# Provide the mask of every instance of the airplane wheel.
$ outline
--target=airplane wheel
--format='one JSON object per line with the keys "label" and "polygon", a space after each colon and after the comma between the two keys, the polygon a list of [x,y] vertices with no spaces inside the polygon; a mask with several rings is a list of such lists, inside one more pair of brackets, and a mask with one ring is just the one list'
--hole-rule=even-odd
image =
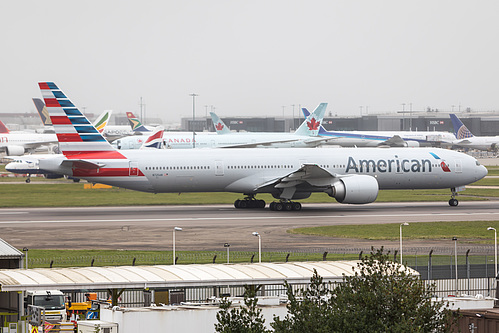
{"label": "airplane wheel", "polygon": [[241,200],[237,199],[234,203],[234,207],[236,208],[240,208],[240,205],[239,207]]}
{"label": "airplane wheel", "polygon": [[239,204],[239,208],[246,209],[244,208],[248,208],[248,201],[246,200],[240,200]]}
{"label": "airplane wheel", "polygon": [[30,178],[28,178],[24,181],[27,183],[30,183],[31,179],[30,181]]}
{"label": "airplane wheel", "polygon": [[265,208],[266,204],[264,200],[258,200],[257,203],[258,201],[257,207],[262,209]]}
{"label": "airplane wheel", "polygon": [[293,202],[292,205],[293,210],[295,211],[299,211],[303,208],[302,207],[301,203],[297,202]]}
{"label": "airplane wheel", "polygon": [[282,203],[280,202],[276,202],[275,205],[275,210],[278,211],[282,211],[283,209],[284,208]]}
{"label": "airplane wheel", "polygon": [[292,205],[293,204],[288,202],[284,204],[284,209],[287,211],[291,211],[293,207]]}
{"label": "airplane wheel", "polygon": [[449,205],[452,206],[458,206],[458,200],[456,199],[450,199],[449,201]]}
{"label": "airplane wheel", "polygon": [[269,209],[272,211],[276,210],[275,209],[275,202],[271,202],[269,206]]}

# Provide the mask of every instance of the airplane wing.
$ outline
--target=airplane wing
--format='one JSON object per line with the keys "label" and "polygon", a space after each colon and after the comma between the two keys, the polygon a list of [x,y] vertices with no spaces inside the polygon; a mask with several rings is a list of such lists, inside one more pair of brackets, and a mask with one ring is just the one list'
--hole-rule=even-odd
{"label": "airplane wing", "polygon": [[[259,142],[255,142],[236,144],[221,146],[217,148],[254,148],[263,147],[269,147],[275,144],[284,143],[295,142],[299,142],[299,139],[288,139],[284,140],[264,141]],[[311,137],[304,140],[300,140],[304,143],[311,146],[311,147],[315,147],[320,145],[332,139],[331,138],[321,137]]]}
{"label": "airplane wing", "polygon": [[392,147],[403,147],[407,144],[406,143],[399,135],[394,135],[394,136],[387,140],[379,144],[382,145],[386,145]]}
{"label": "airplane wing", "polygon": [[274,179],[259,185],[254,190],[257,192],[262,189],[267,187],[280,188],[291,188],[306,183],[314,187],[330,186],[338,175],[332,174],[323,168],[315,164],[304,164],[299,169],[279,178]]}

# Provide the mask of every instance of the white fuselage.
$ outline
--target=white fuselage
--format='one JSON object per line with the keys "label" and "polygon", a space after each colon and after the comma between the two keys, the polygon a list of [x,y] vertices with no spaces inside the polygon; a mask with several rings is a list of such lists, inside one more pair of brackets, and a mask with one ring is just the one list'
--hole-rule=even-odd
{"label": "white fuselage", "polygon": [[[10,147],[21,147],[26,150],[33,149],[51,144],[58,144],[58,140],[56,134],[26,133],[5,133],[0,135],[0,150],[6,150]],[[15,155],[21,155],[25,152],[20,153]]]}
{"label": "white fuselage", "polygon": [[105,164],[104,168],[84,170],[59,167],[61,159],[48,159],[40,162],[40,168],[96,182],[142,191],[159,193],[164,192],[206,192],[273,193],[278,192],[276,188],[257,189],[260,185],[298,171],[303,164],[314,164],[327,171],[327,175],[320,179],[311,179],[308,185],[301,184],[298,191],[323,192],[325,187],[317,184],[332,183],[336,179],[353,175],[368,175],[376,178],[380,189],[434,189],[459,187],[479,180],[487,174],[487,170],[473,158],[465,154],[453,151],[435,148],[342,148],[320,149],[221,149],[165,150],[138,150],[120,151],[127,159],[101,160],[92,160],[96,163]]}
{"label": "white fuselage", "polygon": [[474,136],[472,137],[453,141],[453,144],[461,147],[466,148],[482,150],[497,150],[499,143],[499,136],[488,136],[478,137]]}

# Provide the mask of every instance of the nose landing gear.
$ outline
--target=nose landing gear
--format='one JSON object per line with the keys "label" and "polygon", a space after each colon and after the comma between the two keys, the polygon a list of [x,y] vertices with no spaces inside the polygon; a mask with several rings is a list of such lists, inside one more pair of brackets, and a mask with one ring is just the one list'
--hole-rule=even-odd
{"label": "nose landing gear", "polygon": [[455,197],[457,196],[457,192],[455,188],[451,188],[451,193],[452,191],[451,198],[449,201],[449,205],[455,207],[456,205],[457,207],[459,202],[458,201]]}

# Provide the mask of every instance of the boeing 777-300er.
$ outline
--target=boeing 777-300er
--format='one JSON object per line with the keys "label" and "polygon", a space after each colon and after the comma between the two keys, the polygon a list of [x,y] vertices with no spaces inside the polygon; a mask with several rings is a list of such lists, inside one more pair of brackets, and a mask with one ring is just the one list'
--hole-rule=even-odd
{"label": "boeing 777-300er", "polygon": [[[301,125],[294,133],[274,132],[262,132],[256,133],[252,132],[244,133],[228,133],[223,135],[201,132],[194,135],[195,144],[193,144],[193,132],[165,132],[164,139],[166,148],[177,148],[181,149],[192,148],[287,148],[291,147],[302,148],[316,147],[330,139],[317,136],[318,130],[326,109],[328,103],[321,103],[314,111]],[[131,136],[115,140],[112,144],[119,149],[134,149],[139,148],[145,137],[140,136]],[[216,128],[226,127],[216,115],[211,114]]]}
{"label": "boeing 777-300er", "polygon": [[45,170],[95,182],[139,191],[156,193],[205,192],[232,192],[245,194],[247,198],[234,202],[237,208],[265,207],[265,201],[255,199],[255,194],[269,193],[279,200],[270,204],[270,210],[301,210],[301,204],[292,200],[307,198],[313,192],[324,192],[341,203],[364,204],[376,201],[379,189],[451,189],[450,206],[456,206],[458,202],[455,196],[462,187],[485,177],[487,169],[474,158],[463,153],[436,148],[417,148],[413,149],[397,148],[346,148],[314,149],[202,149],[180,150],[169,149],[147,150],[115,150],[102,136],[54,83],[42,81],[39,85],[59,140],[63,157],[41,160],[40,167]]}
{"label": "boeing 777-300er", "polygon": [[[325,137],[334,138],[327,142],[327,144],[349,147],[376,147],[380,146],[399,147],[415,147],[440,145],[444,146],[451,145],[455,138],[454,134],[448,132],[434,131],[327,131],[321,124],[319,131],[319,135]],[[301,108],[305,117],[310,113],[306,108]]]}
{"label": "boeing 777-300er", "polygon": [[458,139],[454,141],[453,140],[453,144],[464,148],[469,148],[473,149],[495,151],[497,152],[499,143],[499,136],[482,136],[478,137],[473,135],[469,130],[455,114],[449,114],[452,121],[456,138]]}

